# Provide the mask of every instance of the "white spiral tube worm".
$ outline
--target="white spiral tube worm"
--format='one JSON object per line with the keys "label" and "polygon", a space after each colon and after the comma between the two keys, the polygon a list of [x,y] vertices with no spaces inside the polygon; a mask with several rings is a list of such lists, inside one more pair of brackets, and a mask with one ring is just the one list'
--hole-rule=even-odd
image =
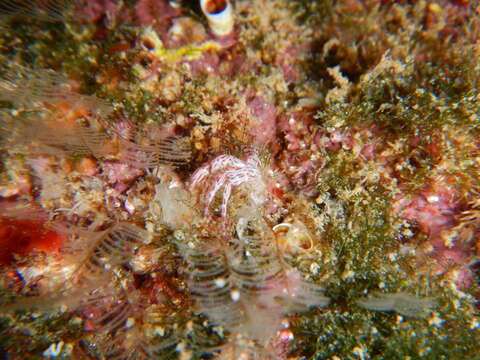
{"label": "white spiral tube worm", "polygon": [[229,35],[232,31],[234,26],[234,19],[233,8],[229,0],[200,0],[200,5],[203,13],[207,19],[211,30],[214,35],[221,36]]}

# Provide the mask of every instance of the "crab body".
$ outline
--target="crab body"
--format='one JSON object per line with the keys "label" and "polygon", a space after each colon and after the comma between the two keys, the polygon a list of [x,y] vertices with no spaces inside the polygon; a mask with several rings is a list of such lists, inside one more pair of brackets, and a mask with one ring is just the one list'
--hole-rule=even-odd
{"label": "crab body", "polygon": [[191,178],[189,187],[190,191],[199,190],[201,202],[204,204],[204,213],[207,217],[210,213],[210,207],[217,193],[223,188],[221,211],[222,218],[226,218],[228,209],[228,203],[234,188],[244,185],[248,194],[249,199],[254,206],[260,206],[264,204],[267,198],[266,186],[260,160],[257,153],[254,152],[242,160],[231,155],[221,155],[197,169],[194,173]]}

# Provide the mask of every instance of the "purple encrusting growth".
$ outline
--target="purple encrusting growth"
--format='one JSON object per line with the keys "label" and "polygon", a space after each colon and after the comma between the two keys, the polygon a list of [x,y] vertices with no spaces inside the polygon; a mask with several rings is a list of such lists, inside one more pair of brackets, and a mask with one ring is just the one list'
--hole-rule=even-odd
{"label": "purple encrusting growth", "polygon": [[206,14],[233,5],[233,15],[223,27],[204,17],[194,1],[140,0],[39,0],[32,2],[0,1],[2,35],[0,39],[0,257],[7,260],[0,268],[0,351],[13,359],[49,358],[102,359],[280,359],[474,359],[480,339],[478,261],[480,254],[480,183],[479,158],[480,20],[475,2],[455,0],[420,2],[366,0],[320,1],[206,0]]}

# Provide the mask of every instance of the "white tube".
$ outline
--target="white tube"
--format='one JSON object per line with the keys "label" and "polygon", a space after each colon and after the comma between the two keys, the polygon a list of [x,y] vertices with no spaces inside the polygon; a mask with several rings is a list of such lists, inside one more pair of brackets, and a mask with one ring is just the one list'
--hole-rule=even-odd
{"label": "white tube", "polygon": [[212,33],[218,36],[224,36],[229,34],[233,31],[234,21],[233,8],[229,0],[200,0],[200,5],[203,13],[206,17],[208,21]]}

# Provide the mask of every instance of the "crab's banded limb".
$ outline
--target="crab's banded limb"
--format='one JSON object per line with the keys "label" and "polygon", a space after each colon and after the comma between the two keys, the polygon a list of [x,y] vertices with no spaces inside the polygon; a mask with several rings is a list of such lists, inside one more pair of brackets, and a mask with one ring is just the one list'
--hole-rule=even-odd
{"label": "crab's banded limb", "polygon": [[221,209],[221,213],[223,218],[225,219],[227,216],[228,205],[228,201],[231,195],[232,189],[232,183],[227,183],[224,187],[222,204]]}
{"label": "crab's banded limb", "polygon": [[194,189],[199,183],[204,182],[204,181],[210,174],[210,167],[211,166],[207,165],[199,168],[194,172],[190,180],[190,183],[188,187],[190,191]]}
{"label": "crab's banded limb", "polygon": [[211,163],[210,168],[212,173],[213,173],[224,170],[224,169],[233,168],[241,169],[245,167],[247,165],[243,161],[233,156],[229,155],[221,155],[214,159]]}
{"label": "crab's banded limb", "polygon": [[208,210],[214,199],[216,194],[220,189],[220,188],[226,184],[228,176],[226,173],[224,173],[213,177],[213,185],[206,193],[206,198],[205,205],[206,213],[208,213]]}

